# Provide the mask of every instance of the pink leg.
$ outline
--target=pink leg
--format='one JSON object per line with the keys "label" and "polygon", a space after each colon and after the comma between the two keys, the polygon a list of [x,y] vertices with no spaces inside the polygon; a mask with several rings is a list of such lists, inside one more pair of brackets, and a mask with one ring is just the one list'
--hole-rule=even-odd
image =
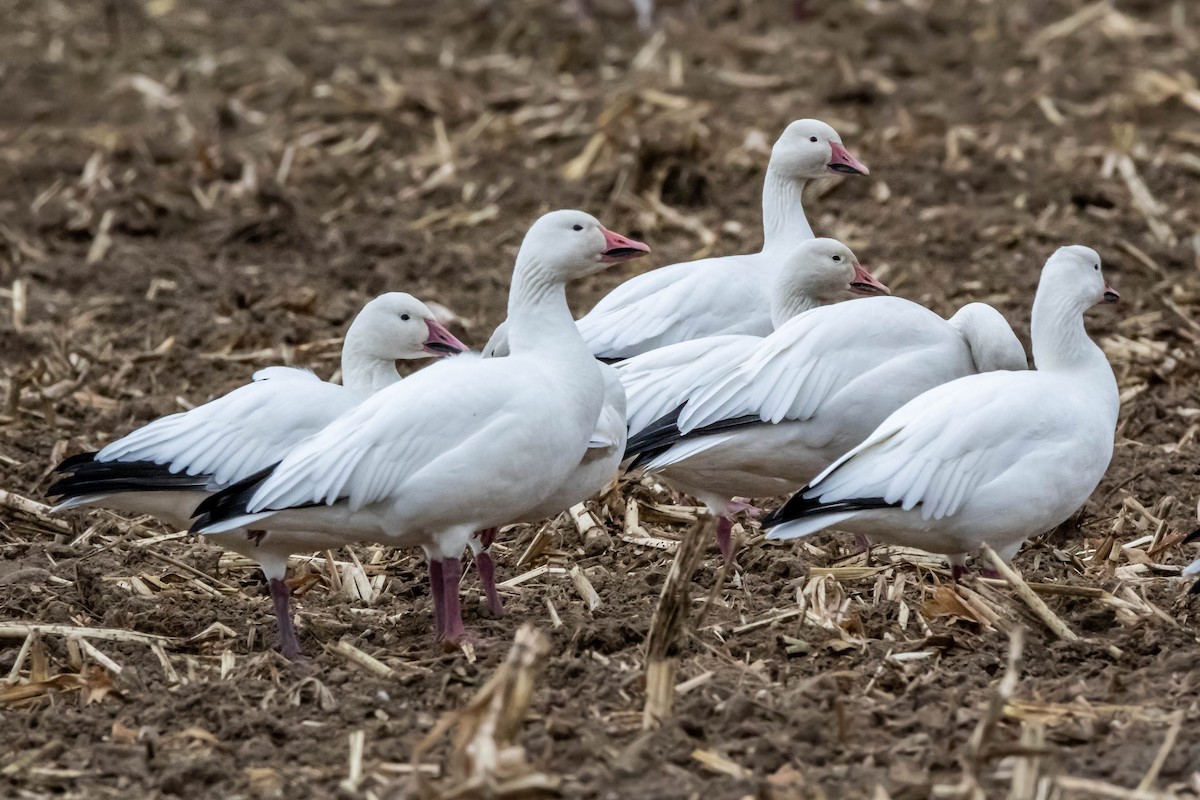
{"label": "pink leg", "polygon": [[990,568],[982,568],[980,571],[981,576],[985,578],[998,580],[1002,577],[999,572]]}
{"label": "pink leg", "polygon": [[272,599],[281,641],[281,654],[290,661],[298,661],[302,658],[300,648],[290,612],[290,601],[291,591],[284,579],[271,579],[269,583],[270,593]]}
{"label": "pink leg", "polygon": [[495,566],[489,552],[485,549],[475,556],[476,565],[479,571],[480,579],[487,601],[487,606],[491,614],[496,617],[504,616],[504,608],[495,583]]}
{"label": "pink leg", "polygon": [[484,550],[488,550],[494,541],[498,531],[497,527],[492,527],[477,532],[477,535]]}
{"label": "pink leg", "polygon": [[428,568],[431,594],[434,607],[435,625],[435,635],[439,640],[444,636],[445,622],[443,568],[441,561],[430,559]]}
{"label": "pink leg", "polygon": [[442,559],[443,600],[445,624],[442,637],[445,641],[456,642],[463,640],[466,636],[466,632],[462,617],[459,593],[459,584],[461,577],[461,559],[456,557]]}
{"label": "pink leg", "polygon": [[966,566],[957,564],[951,564],[952,580],[955,582],[959,582],[968,572]]}
{"label": "pink leg", "polygon": [[856,533],[854,537],[859,553],[866,553],[869,555],[871,547],[871,542],[869,537],[864,534]]}
{"label": "pink leg", "polygon": [[727,564],[731,562],[733,558],[732,522],[725,516],[718,517],[716,533],[717,541],[720,550]]}

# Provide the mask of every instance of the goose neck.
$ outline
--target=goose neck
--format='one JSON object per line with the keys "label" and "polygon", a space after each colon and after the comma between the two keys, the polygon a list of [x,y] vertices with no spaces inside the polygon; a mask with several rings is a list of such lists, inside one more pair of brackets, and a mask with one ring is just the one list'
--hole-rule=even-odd
{"label": "goose neck", "polygon": [[784,284],[777,286],[774,294],[771,299],[771,316],[773,328],[777,329],[789,320],[820,305],[816,298],[801,289]]}
{"label": "goose neck", "polygon": [[373,393],[394,383],[400,379],[394,360],[381,358],[373,355],[366,350],[349,335],[343,349],[341,364],[343,385],[354,392]]}
{"label": "goose neck", "polygon": [[781,258],[803,241],[813,238],[813,232],[806,218],[803,206],[803,193],[808,180],[785,175],[776,167],[768,166],[764,184],[762,203],[763,207],[764,242],[763,253]]}
{"label": "goose neck", "polygon": [[534,260],[517,264],[508,300],[508,328],[510,352],[553,351],[578,352],[590,357],[568,308],[564,281]]}
{"label": "goose neck", "polygon": [[1104,356],[1089,337],[1084,324],[1083,313],[1087,308],[1078,300],[1049,290],[1039,289],[1034,302],[1031,321],[1032,348],[1036,367],[1040,370],[1063,370],[1084,366],[1094,361],[1095,355]]}

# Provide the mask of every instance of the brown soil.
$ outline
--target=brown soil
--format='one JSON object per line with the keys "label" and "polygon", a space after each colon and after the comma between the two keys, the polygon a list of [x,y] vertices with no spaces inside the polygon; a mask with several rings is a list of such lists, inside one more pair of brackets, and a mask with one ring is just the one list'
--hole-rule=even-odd
{"label": "brown soil", "polygon": [[[595,0],[587,17],[558,0],[316,3],[19,0],[6,4],[0,35],[0,345],[7,388],[0,418],[0,488],[38,500],[56,460],[235,387],[259,366],[289,360],[331,374],[343,325],[365,300],[384,289],[406,290],[454,310],[456,333],[478,347],[501,319],[510,265],[523,229],[544,209],[576,206],[655,246],[655,265],[757,246],[759,188],[768,145],[790,118],[813,115],[833,123],[873,175],[817,187],[808,213],[816,231],[846,240],[894,291],[945,313],[974,298],[996,303],[1024,336],[1039,265],[1057,244],[1093,244],[1126,302],[1091,318],[1118,371],[1124,402],[1115,461],[1102,487],[1072,523],[1028,545],[1015,563],[1028,579],[1081,589],[1045,599],[1082,641],[1058,642],[1007,587],[972,582],[952,590],[944,573],[908,558],[866,576],[836,567],[850,543],[831,534],[802,547],[771,547],[753,536],[680,646],[678,682],[698,678],[660,730],[642,732],[643,644],[672,555],[620,541],[626,495],[639,497],[651,533],[679,537],[686,525],[653,517],[654,489],[627,486],[595,507],[614,541],[585,543],[566,517],[552,524],[550,549],[518,568],[536,525],[509,530],[496,550],[505,577],[541,563],[581,567],[601,598],[591,612],[567,574],[548,573],[507,592],[507,617],[483,618],[473,575],[464,582],[475,660],[434,647],[422,558],[373,547],[356,553],[377,581],[369,601],[350,598],[321,561],[298,603],[306,662],[292,667],[276,658],[270,606],[255,570],[192,538],[142,543],[155,533],[102,512],[67,515],[72,530],[0,509],[0,620],[85,625],[173,637],[158,656],[143,642],[91,640],[123,670],[114,676],[49,633],[24,656],[18,686],[51,678],[60,690],[1,705],[0,794],[16,797],[406,796],[449,792],[458,778],[446,772],[421,786],[403,769],[438,719],[461,708],[503,661],[518,625],[527,620],[547,635],[551,651],[519,736],[529,771],[559,778],[566,797],[921,797],[977,771],[986,796],[1031,797],[1037,779],[1064,798],[1074,778],[1133,789],[1165,752],[1147,788],[1169,796],[1200,796],[1199,601],[1172,575],[1197,552],[1176,542],[1194,523],[1199,311],[1200,29],[1187,2],[1115,3],[811,2],[799,21],[784,2],[660,3],[657,34],[641,34],[622,0]],[[969,741],[1006,671],[1011,627],[1028,626],[1015,692],[973,760]],[[581,310],[626,275],[653,265],[639,262],[576,287]],[[396,669],[380,678],[329,649],[342,640]],[[351,731],[365,732],[362,781],[346,786]],[[701,601],[720,578],[715,550],[704,559],[691,594]],[[739,626],[796,609],[802,594],[811,613],[741,632]],[[10,673],[24,640],[0,640],[0,675]],[[451,746],[440,739],[420,759],[443,769]],[[1161,518],[1167,547],[1119,547],[1153,534]],[[10,310],[24,285],[28,301],[21,321]]]}

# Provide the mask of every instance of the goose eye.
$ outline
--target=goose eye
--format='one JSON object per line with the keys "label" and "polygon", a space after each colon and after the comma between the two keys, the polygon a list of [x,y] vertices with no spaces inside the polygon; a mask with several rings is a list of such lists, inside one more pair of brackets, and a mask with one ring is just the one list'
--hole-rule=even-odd
{"label": "goose eye", "polygon": [[581,231],[583,230],[583,226],[579,224],[575,224],[574,226],[573,224],[573,230],[576,231]]}
{"label": "goose eye", "polygon": [[840,255],[833,255],[832,257],[833,261],[838,262],[840,262],[842,259]]}
{"label": "goose eye", "polygon": [[814,136],[810,136],[810,142],[816,143],[818,141],[818,137]]}
{"label": "goose eye", "polygon": [[400,318],[402,319],[400,320],[406,321],[410,320],[410,315],[408,314],[402,314]]}
{"label": "goose eye", "polygon": [[1094,265],[1094,270],[1097,271],[1099,271],[1100,270],[1100,266],[1097,264]]}

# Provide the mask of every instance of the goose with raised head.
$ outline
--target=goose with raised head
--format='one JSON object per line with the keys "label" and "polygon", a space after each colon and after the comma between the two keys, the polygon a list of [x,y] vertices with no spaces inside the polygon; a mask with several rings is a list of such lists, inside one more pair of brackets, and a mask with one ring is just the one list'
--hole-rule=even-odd
{"label": "goose with raised head", "polygon": [[1083,313],[1096,304],[1117,302],[1120,296],[1105,283],[1096,251],[1077,245],[1061,248],[1049,258],[1042,272],[1032,311],[1033,370],[991,372],[960,378],[923,393],[891,414],[859,445],[845,453],[763,521],[769,539],[794,539],[830,527],[948,556],[956,577],[963,571],[966,555],[985,542],[1010,561],[1028,537],[1048,531],[1066,520],[1086,502],[1107,470],[1113,451],[1119,403],[1117,384],[1105,354],[1087,335]]}
{"label": "goose with raised head", "polygon": [[637,456],[632,464],[662,475],[674,487],[700,499],[718,520],[718,539],[727,558],[732,552],[730,513],[741,505],[731,503],[734,497],[769,497],[797,490],[849,448],[862,441],[890,413],[920,393],[945,382],[978,372],[981,364],[992,368],[1025,369],[1025,352],[1000,313],[980,303],[959,312],[953,325],[921,305],[896,297],[869,297],[810,309],[786,321],[747,352],[737,354],[725,369],[696,384],[678,405],[630,438],[625,456]]}
{"label": "goose with raised head", "polygon": [[556,211],[542,216],[528,231],[518,253],[508,304],[512,351],[506,359],[488,359],[467,355],[444,361],[378,393],[290,451],[281,463],[202,502],[194,530],[219,537],[242,528],[259,526],[304,532],[346,543],[368,541],[425,549],[430,561],[430,580],[440,637],[456,640],[464,636],[458,586],[463,552],[475,532],[508,523],[555,493],[563,476],[582,462],[604,402],[604,378],[576,329],[566,301],[566,282],[649,252],[646,246],[606,230],[594,217],[579,211]]}
{"label": "goose with raised head", "polygon": [[[769,293],[773,277],[788,254],[801,242],[814,237],[801,201],[805,186],[812,180],[832,174],[868,175],[868,168],[848,152],[837,132],[828,124],[811,118],[791,122],[773,146],[764,181],[762,200],[764,242],[761,252],[702,259],[654,269],[625,281],[598,302],[592,311],[578,321],[579,329],[591,352],[603,360],[616,361],[678,342],[726,334],[766,335],[772,330]],[[483,351],[487,354],[503,355],[507,350],[507,325],[499,327]]]}
{"label": "goose with raised head", "polygon": [[[63,476],[49,488],[48,495],[61,498],[56,511],[82,506],[98,506],[129,513],[150,514],[176,526],[187,527],[197,505],[206,497],[279,461],[294,445],[321,429],[373,393],[400,380],[395,361],[452,355],[466,350],[425,304],[408,294],[395,292],[378,296],[365,305],[347,331],[341,354],[342,385],[322,381],[306,369],[271,366],[254,373],[252,382],[190,410],[160,418],[115,441],[98,452],[81,453],[67,458],[55,468]],[[290,593],[285,582],[286,554],[275,553],[281,535],[252,529],[220,540],[226,547],[258,561],[269,582],[285,655],[292,659],[300,654],[288,608]]]}

